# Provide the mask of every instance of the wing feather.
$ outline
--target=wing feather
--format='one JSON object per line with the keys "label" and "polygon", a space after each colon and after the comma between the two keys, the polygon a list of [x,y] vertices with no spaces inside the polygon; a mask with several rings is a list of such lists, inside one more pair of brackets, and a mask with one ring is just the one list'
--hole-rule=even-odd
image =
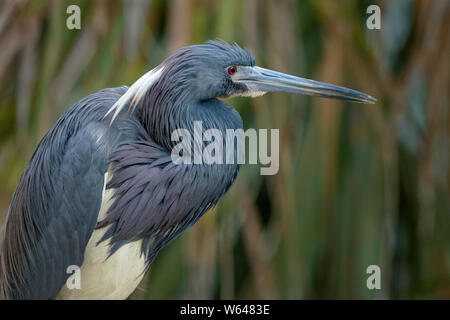
{"label": "wing feather", "polygon": [[0,299],[52,299],[56,297],[70,274],[66,273],[68,265],[82,266],[85,248],[95,227],[101,204],[109,153],[125,140],[135,138],[134,134],[137,120],[127,114],[120,116],[111,128],[104,115],[127,89],[123,87],[102,90],[81,100],[66,112],[40,142],[20,180],[12,201],[6,223],[4,227],[0,249]]}

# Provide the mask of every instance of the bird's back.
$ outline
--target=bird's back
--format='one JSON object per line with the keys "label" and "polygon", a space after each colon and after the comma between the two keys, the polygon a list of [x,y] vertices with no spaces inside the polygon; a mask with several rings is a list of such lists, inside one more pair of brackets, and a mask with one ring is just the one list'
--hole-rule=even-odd
{"label": "bird's back", "polygon": [[65,113],[41,140],[21,178],[13,198],[2,234],[0,262],[0,298],[13,299],[48,299],[55,298],[69,275],[66,268],[71,265],[82,266],[86,247],[96,225],[102,202],[102,195],[105,184],[105,175],[109,164],[108,159],[118,146],[129,141],[139,140],[143,130],[135,114],[125,112],[120,115],[111,126],[104,115],[119,97],[125,93],[126,87],[102,90],[86,97],[78,102]]}

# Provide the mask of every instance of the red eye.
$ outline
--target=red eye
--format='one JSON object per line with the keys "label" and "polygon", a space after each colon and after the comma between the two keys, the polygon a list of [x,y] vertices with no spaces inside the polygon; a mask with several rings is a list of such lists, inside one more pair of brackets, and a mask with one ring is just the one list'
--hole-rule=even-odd
{"label": "red eye", "polygon": [[227,68],[227,71],[229,75],[232,75],[236,73],[237,71],[237,67],[235,66],[231,66]]}

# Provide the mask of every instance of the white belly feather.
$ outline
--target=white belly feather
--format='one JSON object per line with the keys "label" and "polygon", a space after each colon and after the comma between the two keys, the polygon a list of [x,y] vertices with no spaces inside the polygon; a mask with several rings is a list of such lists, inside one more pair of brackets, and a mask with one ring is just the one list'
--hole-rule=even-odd
{"label": "white belly feather", "polygon": [[[59,294],[57,299],[126,299],[136,288],[144,276],[145,259],[141,252],[141,245],[142,241],[135,241],[122,246],[112,255],[107,260],[108,252],[108,246],[109,240],[96,245],[106,231],[108,227],[94,230],[85,250],[84,261],[80,269],[81,273],[81,289],[68,289],[65,283]],[[104,218],[111,203],[112,189],[106,190],[104,188],[101,208],[99,213],[98,222]],[[105,186],[107,179],[107,172],[105,175]]]}

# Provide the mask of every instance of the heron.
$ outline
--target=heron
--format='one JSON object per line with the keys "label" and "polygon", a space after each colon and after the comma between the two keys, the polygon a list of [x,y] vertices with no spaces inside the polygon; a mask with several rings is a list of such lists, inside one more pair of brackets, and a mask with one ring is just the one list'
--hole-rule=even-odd
{"label": "heron", "polygon": [[[86,96],[67,110],[39,142],[15,190],[2,233],[0,250],[0,297],[4,299],[126,299],[136,288],[160,250],[170,242],[193,225],[226,194],[235,181],[241,166],[237,163],[215,164],[187,164],[172,162],[171,151],[175,147],[170,135],[175,129],[182,128],[192,133],[194,121],[202,121],[204,127],[222,130],[243,128],[243,122],[238,112],[221,98],[236,96],[256,97],[268,92],[282,92],[340,99],[361,103],[374,103],[376,99],[359,91],[290,75],[256,66],[253,54],[235,43],[216,40],[180,48],[129,87],[107,88]],[[66,285],[69,266],[79,266],[81,286],[72,290]]]}

